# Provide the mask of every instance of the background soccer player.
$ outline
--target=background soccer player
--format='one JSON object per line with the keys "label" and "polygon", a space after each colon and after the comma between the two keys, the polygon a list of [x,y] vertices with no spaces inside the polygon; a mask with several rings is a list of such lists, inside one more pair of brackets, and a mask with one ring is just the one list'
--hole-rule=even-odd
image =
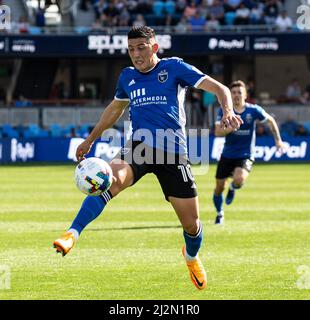
{"label": "background soccer player", "polygon": [[220,109],[217,117],[217,121],[215,125],[215,135],[219,137],[226,137],[223,152],[217,167],[216,176],[216,186],[214,192],[213,201],[217,212],[217,216],[215,220],[215,224],[221,224],[224,222],[223,199],[223,193],[226,181],[230,176],[233,180],[229,187],[225,202],[229,205],[233,201],[236,189],[240,189],[249,175],[254,162],[253,151],[255,144],[255,127],[256,121],[267,121],[275,140],[276,147],[280,152],[284,152],[284,146],[279,131],[278,127],[273,117],[263,110],[260,106],[246,103],[247,93],[245,83],[239,80],[232,83],[230,87],[233,101],[233,107],[236,114],[240,116],[243,122],[239,129],[231,127],[225,127],[221,126],[222,110]]}
{"label": "background soccer player", "polygon": [[[191,173],[187,157],[187,146],[185,132],[185,119],[184,102],[186,87],[191,86],[215,93],[223,109],[222,125],[238,128],[242,122],[239,116],[234,115],[230,92],[228,88],[203,73],[179,58],[159,59],[157,53],[159,48],[155,38],[155,31],[148,27],[138,27],[132,29],[128,34],[128,52],[134,66],[123,69],[118,81],[115,98],[104,111],[98,123],[84,142],[77,148],[76,155],[78,160],[82,160],[84,156],[89,152],[95,140],[99,138],[106,129],[111,127],[122,115],[126,107],[130,104],[130,115],[133,131],[133,137],[110,163],[115,179],[110,189],[99,196],[88,196],[84,201],[80,210],[68,231],[59,239],[54,242],[57,251],[67,254],[78,238],[83,229],[102,212],[108,201],[125,189],[131,186],[148,173],[154,173],[159,181],[166,199],[171,203],[184,229],[185,246],[181,249],[190,272],[191,280],[198,289],[204,289],[207,281],[206,274],[198,255],[202,240],[202,225],[199,219],[199,212],[197,192],[195,183]],[[138,164],[134,156],[131,163],[125,160],[128,154],[134,154],[139,149],[155,148],[160,151],[166,156],[172,152],[179,157],[175,164],[166,164],[148,163]],[[160,138],[157,134],[159,129],[170,130],[171,135],[167,139],[174,142],[173,150],[169,150],[167,146],[158,144],[156,140]],[[148,130],[153,136],[153,141],[142,141],[135,135],[140,129]]]}

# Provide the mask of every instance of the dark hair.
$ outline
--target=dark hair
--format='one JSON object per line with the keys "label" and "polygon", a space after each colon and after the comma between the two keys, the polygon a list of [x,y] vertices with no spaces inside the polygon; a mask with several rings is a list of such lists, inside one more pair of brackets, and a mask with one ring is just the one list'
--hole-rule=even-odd
{"label": "dark hair", "polygon": [[151,38],[155,38],[155,31],[151,28],[147,26],[136,26],[138,27],[133,27],[128,33],[128,39],[132,39],[143,38],[147,39],[148,43]]}
{"label": "dark hair", "polygon": [[230,85],[230,89],[234,88],[235,87],[243,87],[246,91],[246,86],[244,82],[240,80],[239,80],[232,82]]}

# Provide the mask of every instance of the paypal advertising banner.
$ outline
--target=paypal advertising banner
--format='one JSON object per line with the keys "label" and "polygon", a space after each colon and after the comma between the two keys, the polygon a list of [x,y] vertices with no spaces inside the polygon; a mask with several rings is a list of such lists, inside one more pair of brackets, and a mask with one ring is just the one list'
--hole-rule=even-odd
{"label": "paypal advertising banner", "polygon": [[[25,139],[5,138],[0,140],[0,163],[4,164],[7,163],[44,162],[72,162],[76,161],[75,156],[76,147],[85,139],[79,138],[47,138]],[[310,137],[300,137],[285,139],[287,152],[283,155],[279,154],[277,151],[272,137],[258,137],[255,149],[256,162],[293,162],[310,161]],[[89,156],[100,157],[109,162],[117,153],[121,147],[120,143],[116,144],[112,142],[102,141],[97,141],[93,146]],[[225,139],[223,138],[216,138],[210,135],[209,142],[209,161],[214,162],[219,159],[222,151]],[[190,152],[191,161],[196,164],[201,152],[201,147],[206,145],[197,140],[197,150]],[[204,158],[202,162],[207,163],[207,159]]]}

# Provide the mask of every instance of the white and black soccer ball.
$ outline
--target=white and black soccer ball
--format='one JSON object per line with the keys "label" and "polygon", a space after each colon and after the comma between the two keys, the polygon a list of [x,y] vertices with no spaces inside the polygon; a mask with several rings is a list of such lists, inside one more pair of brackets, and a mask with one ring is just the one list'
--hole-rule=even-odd
{"label": "white and black soccer ball", "polygon": [[78,188],[81,192],[90,196],[97,196],[109,189],[112,183],[113,175],[112,169],[108,163],[100,158],[91,157],[86,159],[85,159],[78,164],[75,170],[75,181]]}

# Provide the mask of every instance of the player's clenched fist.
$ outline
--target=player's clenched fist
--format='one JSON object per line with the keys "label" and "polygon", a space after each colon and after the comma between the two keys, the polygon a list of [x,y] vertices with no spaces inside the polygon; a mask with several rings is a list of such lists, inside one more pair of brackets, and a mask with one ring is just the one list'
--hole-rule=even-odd
{"label": "player's clenched fist", "polygon": [[85,157],[84,156],[89,153],[93,144],[94,143],[90,142],[86,139],[84,142],[79,145],[76,151],[76,158],[78,162],[82,161]]}

